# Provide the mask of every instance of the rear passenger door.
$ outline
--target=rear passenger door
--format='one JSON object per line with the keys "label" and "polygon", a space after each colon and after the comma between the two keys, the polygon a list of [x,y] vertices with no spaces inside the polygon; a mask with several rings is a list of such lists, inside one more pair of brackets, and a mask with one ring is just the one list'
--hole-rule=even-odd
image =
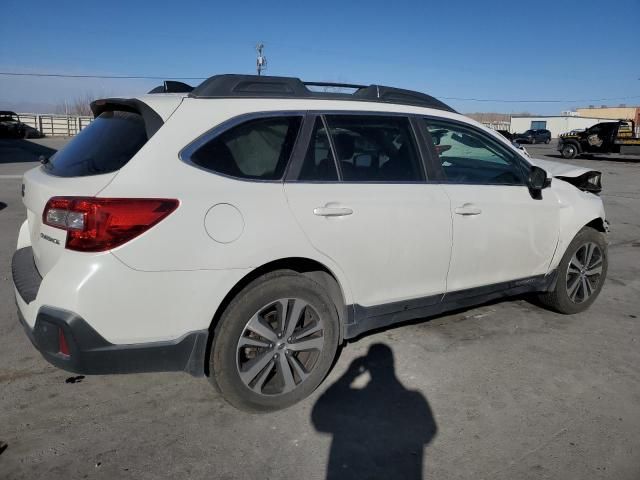
{"label": "rear passenger door", "polygon": [[411,120],[404,115],[338,114],[310,115],[306,121],[304,150],[293,163],[284,189],[292,212],[315,248],[338,264],[348,279],[356,302],[365,307],[414,298],[433,296],[429,301],[437,302],[444,291],[451,247],[451,221],[449,200],[440,185],[428,183]]}

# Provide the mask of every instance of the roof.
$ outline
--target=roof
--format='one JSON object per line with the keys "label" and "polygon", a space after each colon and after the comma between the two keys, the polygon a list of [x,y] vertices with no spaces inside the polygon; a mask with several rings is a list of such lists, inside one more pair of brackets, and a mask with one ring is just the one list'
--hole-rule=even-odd
{"label": "roof", "polygon": [[[359,101],[417,106],[441,110],[456,113],[450,106],[431,96],[420,92],[379,85],[363,85],[321,82],[304,82],[298,78],[290,77],[224,74],[210,77],[190,92],[188,96],[192,98],[260,98],[317,99]],[[310,86],[319,87],[353,89],[354,93],[341,93],[310,90]]]}

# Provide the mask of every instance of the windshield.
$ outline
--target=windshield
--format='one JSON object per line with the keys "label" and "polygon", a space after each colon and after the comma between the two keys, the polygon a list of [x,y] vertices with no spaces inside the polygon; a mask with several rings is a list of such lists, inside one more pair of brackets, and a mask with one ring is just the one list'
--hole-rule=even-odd
{"label": "windshield", "polygon": [[109,111],[101,114],[86,128],[81,131],[72,141],[54,155],[45,166],[48,172],[57,176],[67,177],[95,175],[113,172],[123,167],[139,150],[148,141],[144,121],[140,114],[120,111]]}

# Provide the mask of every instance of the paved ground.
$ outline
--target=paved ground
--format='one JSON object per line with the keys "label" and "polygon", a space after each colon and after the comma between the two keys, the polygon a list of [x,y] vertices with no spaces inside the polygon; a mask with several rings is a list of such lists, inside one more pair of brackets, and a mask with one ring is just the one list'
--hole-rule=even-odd
{"label": "paved ground", "polygon": [[[538,308],[521,299],[492,304],[371,335],[347,346],[324,385],[305,402],[279,413],[260,416],[243,414],[226,405],[206,382],[181,374],[158,374],[88,377],[77,383],[65,383],[69,375],[48,365],[31,346],[16,319],[9,265],[23,211],[19,198],[19,176],[51,143],[47,140],[22,144],[17,162],[15,144],[0,143],[0,440],[9,445],[0,455],[0,479],[115,478],[263,478],[420,478],[447,479],[640,479],[640,207],[640,163],[622,159],[572,161],[604,171],[604,199],[612,225],[609,278],[599,299],[587,313],[565,317]],[[369,372],[359,378],[351,363],[360,356]],[[536,156],[555,153],[551,146],[527,147]],[[354,475],[355,465],[363,465],[366,475]],[[392,360],[384,347],[369,348],[376,343],[391,347]],[[394,360],[395,376],[388,365]]]}

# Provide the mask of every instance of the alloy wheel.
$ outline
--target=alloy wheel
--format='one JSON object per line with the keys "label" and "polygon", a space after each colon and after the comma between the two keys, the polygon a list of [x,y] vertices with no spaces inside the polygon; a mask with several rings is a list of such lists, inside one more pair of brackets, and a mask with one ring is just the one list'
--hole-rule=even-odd
{"label": "alloy wheel", "polygon": [[574,303],[582,303],[590,298],[597,290],[602,276],[604,256],[601,248],[596,243],[590,242],[579,247],[571,258],[567,268],[566,282],[567,294],[570,300]]}
{"label": "alloy wheel", "polygon": [[236,366],[240,378],[245,385],[256,393],[263,395],[280,395],[288,393],[295,389],[309,377],[317,363],[324,346],[324,327],[323,320],[309,303],[299,298],[283,298],[264,306],[247,322],[237,344],[236,353]]}

